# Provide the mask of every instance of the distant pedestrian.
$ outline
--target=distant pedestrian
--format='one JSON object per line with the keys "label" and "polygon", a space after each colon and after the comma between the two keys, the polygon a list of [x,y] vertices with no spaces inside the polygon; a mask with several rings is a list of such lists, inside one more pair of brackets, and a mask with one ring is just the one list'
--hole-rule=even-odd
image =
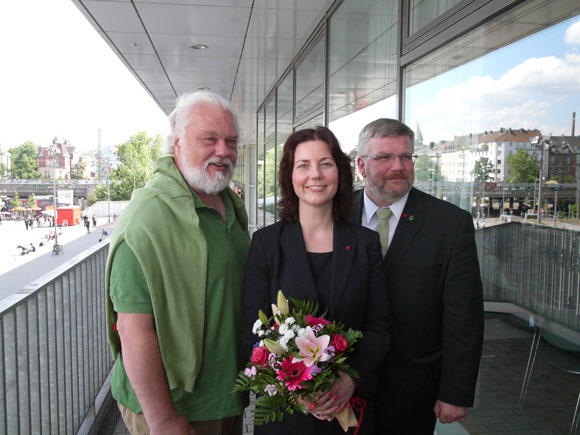
{"label": "distant pedestrian", "polygon": [[87,231],[87,233],[90,233],[90,221],[87,215],[84,215],[83,219],[84,221],[84,226],[86,227]]}
{"label": "distant pedestrian", "polygon": [[100,242],[106,237],[108,236],[108,232],[104,229],[103,228],[99,242]]}
{"label": "distant pedestrian", "polygon": [[95,215],[92,216],[93,228],[96,228],[97,224],[97,219]]}
{"label": "distant pedestrian", "polygon": [[25,218],[24,221],[26,229],[27,231],[29,228],[29,223],[27,218]]}

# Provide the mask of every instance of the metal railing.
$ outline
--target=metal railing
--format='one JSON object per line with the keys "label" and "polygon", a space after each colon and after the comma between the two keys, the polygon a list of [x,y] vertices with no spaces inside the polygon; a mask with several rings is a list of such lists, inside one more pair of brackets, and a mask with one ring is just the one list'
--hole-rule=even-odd
{"label": "metal railing", "polygon": [[529,311],[578,332],[580,331],[580,275],[579,271],[580,249],[580,232],[533,224],[517,223],[513,222],[490,227],[476,231],[476,240],[482,276],[485,301],[512,303]]}
{"label": "metal railing", "polygon": [[86,418],[94,414],[95,400],[112,367],[112,362],[106,338],[104,293],[105,269],[108,245],[108,240],[82,253],[38,280],[0,302],[0,344],[2,365],[0,372],[0,434],[72,434],[77,433]]}
{"label": "metal railing", "polygon": [[[57,269],[0,302],[0,345],[2,366],[0,370],[0,434],[75,434],[95,413],[95,402],[100,389],[104,386],[113,364],[106,339],[104,296],[104,281],[108,244],[99,244],[74,258]],[[580,331],[580,301],[579,284],[580,232],[539,226],[534,224],[509,223],[476,230],[476,240],[483,280],[485,301],[512,303],[576,331]]]}

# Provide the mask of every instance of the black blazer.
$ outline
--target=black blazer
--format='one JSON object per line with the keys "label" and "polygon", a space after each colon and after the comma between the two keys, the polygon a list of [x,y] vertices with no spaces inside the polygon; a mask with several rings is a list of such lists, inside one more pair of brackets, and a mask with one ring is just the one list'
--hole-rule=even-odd
{"label": "black blazer", "polygon": [[[436,399],[455,405],[468,407],[473,405],[474,395],[483,341],[483,306],[482,287],[474,235],[473,219],[469,213],[451,204],[412,188],[383,264],[386,271],[392,320],[391,333],[391,348],[381,367],[380,392],[377,399],[377,408],[383,410],[377,425],[388,426],[416,422],[421,418],[430,418]],[[355,192],[355,218],[357,223],[361,221],[364,204],[363,190]]]}
{"label": "black blazer", "polygon": [[[322,311],[328,308],[327,319],[343,322],[346,326],[364,331],[364,337],[357,344],[356,350],[349,358],[350,365],[357,370],[361,378],[358,382],[360,395],[369,397],[370,392],[376,389],[376,371],[389,346],[389,314],[385,271],[381,266],[382,258],[378,233],[349,222],[336,222],[334,226],[333,243],[332,273],[329,277],[331,284],[331,301],[329,307],[320,307]],[[278,291],[282,290],[286,297],[319,302],[300,225],[280,221],[254,233],[247,261],[243,297],[244,340],[249,351],[259,338],[251,331],[260,309],[271,316],[271,304],[276,304]]]}

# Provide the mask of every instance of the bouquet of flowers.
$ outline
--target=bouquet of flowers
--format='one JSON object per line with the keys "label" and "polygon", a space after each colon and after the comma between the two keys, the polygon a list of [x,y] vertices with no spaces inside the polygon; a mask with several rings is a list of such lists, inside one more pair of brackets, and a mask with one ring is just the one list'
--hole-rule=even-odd
{"label": "bouquet of flowers", "polygon": [[[276,305],[272,304],[272,317],[268,317],[260,309],[258,318],[253,326],[253,333],[258,337],[248,367],[239,373],[235,391],[251,391],[256,393],[254,416],[254,424],[259,425],[273,421],[282,421],[284,413],[306,412],[299,400],[311,401],[329,390],[333,381],[340,378],[340,371],[356,379],[359,377],[355,370],[346,363],[347,357],[353,350],[353,345],[364,335],[359,330],[347,329],[343,324],[329,321],[324,318],[325,313],[317,317],[318,307],[317,303],[292,299],[293,309],[291,315],[288,303],[283,293],[279,291]],[[351,408],[346,407],[335,416],[345,431],[350,427],[357,426],[356,419]]]}

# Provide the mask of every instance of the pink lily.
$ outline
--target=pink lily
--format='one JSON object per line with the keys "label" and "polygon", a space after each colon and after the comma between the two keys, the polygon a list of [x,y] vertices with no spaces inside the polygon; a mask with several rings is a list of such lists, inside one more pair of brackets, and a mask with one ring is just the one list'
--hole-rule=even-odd
{"label": "pink lily", "polygon": [[304,335],[295,339],[295,342],[299,349],[299,354],[301,358],[294,358],[294,361],[303,361],[305,366],[310,367],[318,361],[323,362],[330,359],[330,355],[324,352],[330,341],[330,335],[323,335],[317,338],[311,327],[307,325]]}

